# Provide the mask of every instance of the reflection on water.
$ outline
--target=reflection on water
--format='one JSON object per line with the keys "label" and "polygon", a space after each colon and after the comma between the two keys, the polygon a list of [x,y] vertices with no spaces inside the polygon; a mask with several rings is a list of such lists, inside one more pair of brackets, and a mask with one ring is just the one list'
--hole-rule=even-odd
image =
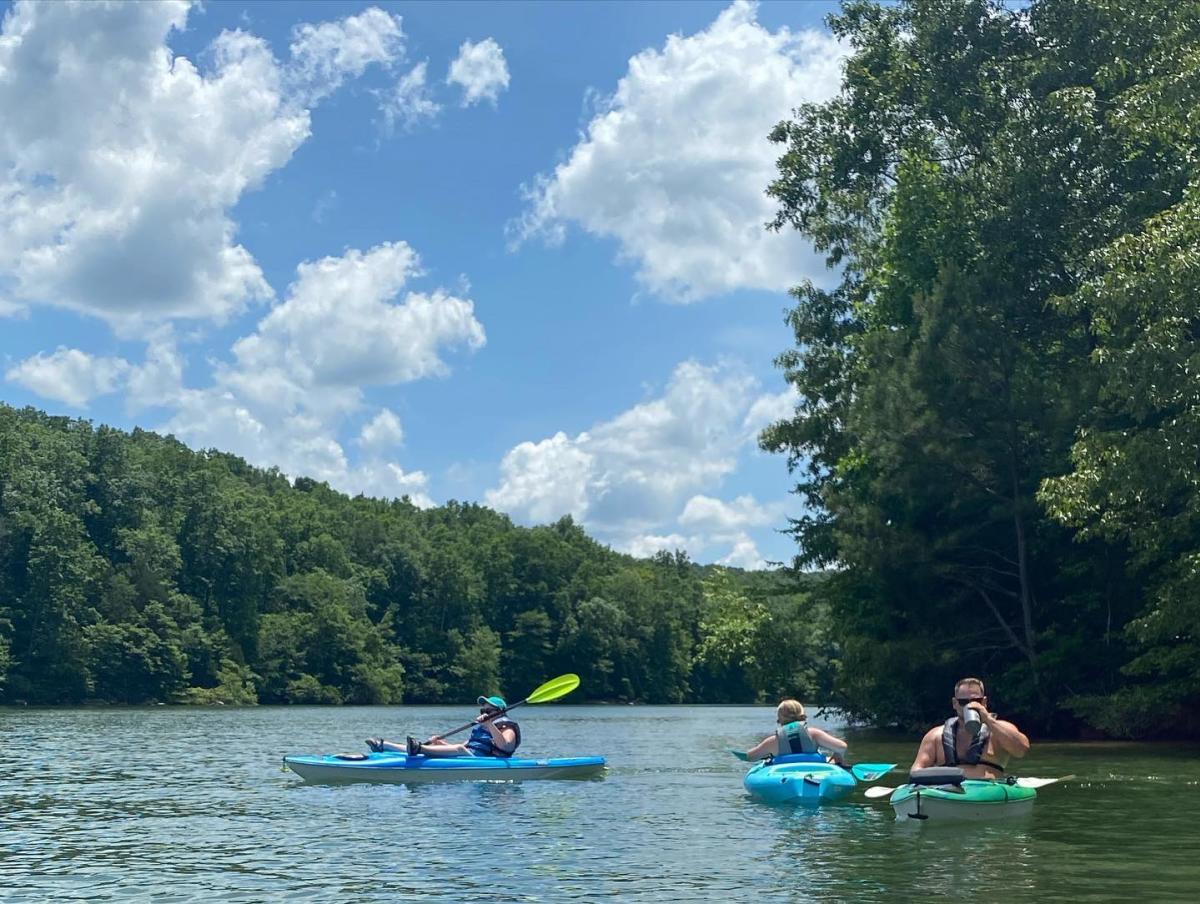
{"label": "reflection on water", "polygon": [[[762,806],[743,794],[744,767],[725,748],[753,744],[772,728],[769,707],[545,707],[529,708],[522,717],[527,753],[534,756],[604,753],[612,766],[604,781],[329,787],[306,785],[279,767],[283,753],[354,750],[368,734],[425,734],[463,719],[462,708],[0,710],[0,900],[329,901],[492,899],[542,902],[612,898],[635,901],[790,900],[914,901],[982,893],[1009,901],[1096,902],[1132,897],[1153,900],[1192,897],[1200,832],[1193,815],[1200,800],[1197,748],[1127,744],[1037,744],[1021,771],[1028,775],[1077,774],[1079,781],[1043,789],[1031,817],[992,825],[944,826],[895,822],[885,799],[816,809]],[[908,764],[916,742],[850,731],[854,759]]]}

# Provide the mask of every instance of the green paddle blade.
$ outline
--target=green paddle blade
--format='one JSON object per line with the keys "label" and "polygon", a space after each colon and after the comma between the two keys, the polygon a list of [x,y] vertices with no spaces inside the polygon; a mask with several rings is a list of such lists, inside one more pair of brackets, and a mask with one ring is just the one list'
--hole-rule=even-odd
{"label": "green paddle blade", "polygon": [[575,674],[566,674],[546,682],[530,693],[525,702],[532,704],[543,703],[558,699],[568,694],[579,686],[580,678]]}
{"label": "green paddle blade", "polygon": [[736,757],[743,762],[748,761],[748,757],[745,751],[729,748],[728,752]]}

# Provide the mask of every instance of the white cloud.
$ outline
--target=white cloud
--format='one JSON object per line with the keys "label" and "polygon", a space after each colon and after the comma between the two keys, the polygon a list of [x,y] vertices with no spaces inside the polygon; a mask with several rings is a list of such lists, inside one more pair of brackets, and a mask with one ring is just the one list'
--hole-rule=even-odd
{"label": "white cloud", "polygon": [[463,90],[462,106],[468,106],[486,99],[495,105],[501,92],[509,87],[510,77],[503,50],[494,39],[489,37],[478,43],[467,41],[461,45],[458,57],[451,64],[447,80],[451,84],[458,84]]}
{"label": "white cloud", "polygon": [[349,77],[359,77],[372,64],[390,65],[403,59],[405,50],[405,37],[402,27],[402,18],[373,7],[338,21],[315,24],[304,23],[295,27],[290,47],[291,61],[289,76],[296,86],[297,93],[310,105],[336,90]]}
{"label": "white cloud", "polygon": [[736,540],[730,553],[718,560],[719,564],[753,570],[763,569],[768,565],[759,552],[755,543],[747,534],[741,534]]}
{"label": "white cloud", "polygon": [[687,549],[692,543],[689,539],[677,534],[673,533],[666,535],[644,534],[633,537],[623,545],[623,551],[638,558],[649,558],[661,551],[673,552],[677,549]]}
{"label": "white cloud", "polygon": [[442,107],[433,100],[426,83],[427,62],[421,62],[399,79],[391,92],[383,95],[380,101],[380,108],[384,116],[386,131],[391,132],[398,126],[410,131],[424,119],[433,119],[440,111]]}
{"label": "white cloud", "polygon": [[26,316],[28,309],[24,306],[8,300],[0,295],[0,318],[14,318]]}
{"label": "white cloud", "polygon": [[384,408],[368,423],[361,430],[358,442],[361,447],[376,451],[380,451],[401,445],[403,441],[403,430],[399,418],[389,409]]}
{"label": "white cloud", "polygon": [[760,505],[751,495],[738,496],[731,504],[709,496],[698,494],[689,499],[679,517],[680,524],[693,530],[699,530],[718,535],[730,534],[751,526],[763,526],[780,521],[783,515],[782,507],[777,505],[769,506]]}
{"label": "white cloud", "polygon": [[778,393],[762,395],[751,407],[744,420],[744,429],[755,438],[766,426],[781,420],[789,420],[796,416],[796,407],[801,399],[793,386]]}
{"label": "white cloud", "polygon": [[672,35],[661,50],[647,49],[630,60],[628,71],[565,161],[527,190],[528,210],[508,228],[518,244],[537,234],[552,242],[561,239],[572,221],[592,235],[616,238],[622,258],[636,262],[638,281],[667,300],[686,302],[737,289],[784,290],[807,276],[820,278],[825,266],[793,229],[773,234],[763,227],[775,211],[764,190],[775,176],[779,148],[766,139],[770,129],[800,103],[828,98],[836,92],[845,51],[831,36],[813,31],[769,31],[756,22],[756,5],[739,0],[722,12],[708,29],[690,37]]}
{"label": "white cloud", "polygon": [[424,472],[408,472],[383,454],[404,438],[399,418],[385,408],[358,435],[365,458],[353,464],[337,436],[345,419],[361,408],[363,388],[374,385],[394,385],[447,373],[443,350],[454,348],[477,349],[485,343],[484,329],[474,316],[473,303],[438,290],[428,294],[406,290],[409,280],[421,274],[417,255],[406,243],[396,242],[300,265],[287,299],[262,318],[254,332],[233,344],[233,360],[215,366],[213,384],[207,388],[178,390],[173,413],[162,428],[194,446],[218,448],[240,454],[255,465],[280,467],[287,474],[323,480],[347,492],[410,496],[417,504],[431,505]]}
{"label": "white cloud", "polygon": [[678,365],[663,395],[638,405],[572,438],[561,433],[540,442],[521,443],[502,460],[500,485],[486,493],[487,503],[525,521],[547,521],[568,514],[609,537],[625,538],[649,531],[675,517],[684,499],[699,490],[713,485],[735,470],[737,454],[746,441],[740,424],[756,396],[756,380],[727,365],[708,367],[689,361]]}
{"label": "white cloud", "polygon": [[92,398],[116,391],[131,366],[122,358],[96,357],[77,349],[70,349],[60,346],[54,354],[46,355],[40,353],[22,361],[6,371],[6,379],[19,384],[44,397],[78,407],[84,407]]}
{"label": "white cloud", "polygon": [[0,270],[12,304],[53,305],[90,313],[130,332],[168,318],[226,319],[251,304],[274,296],[251,254],[238,243],[230,212],[242,196],[286,163],[310,134],[309,104],[373,62],[388,64],[400,51],[399,22],[376,10],[297,31],[291,61],[280,64],[264,41],[243,31],[224,32],[210,45],[206,71],[169,49],[168,40],[186,27],[190,5],[179,0],[151,3],[16,3],[4,17],[0,42]]}

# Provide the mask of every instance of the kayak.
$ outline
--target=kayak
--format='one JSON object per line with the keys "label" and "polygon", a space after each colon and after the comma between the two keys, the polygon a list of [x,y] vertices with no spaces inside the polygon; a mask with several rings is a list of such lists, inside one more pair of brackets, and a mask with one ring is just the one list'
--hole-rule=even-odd
{"label": "kayak", "polygon": [[397,751],[365,754],[307,755],[284,756],[284,765],[310,783],[338,783],[361,782],[384,783],[418,783],[456,781],[499,781],[596,778],[604,773],[606,760],[599,756],[539,759],[482,757],[471,756],[436,758],[419,755],[414,757]]}
{"label": "kayak", "polygon": [[986,821],[1030,814],[1037,795],[1036,789],[1000,781],[967,779],[955,784],[935,785],[908,784],[898,787],[890,796],[889,800],[895,811],[897,820],[970,821]]}
{"label": "kayak", "polygon": [[794,803],[806,805],[816,805],[835,802],[846,798],[857,785],[854,775],[843,767],[830,763],[820,754],[790,754],[755,764],[744,777],[744,788],[754,797],[770,803]]}

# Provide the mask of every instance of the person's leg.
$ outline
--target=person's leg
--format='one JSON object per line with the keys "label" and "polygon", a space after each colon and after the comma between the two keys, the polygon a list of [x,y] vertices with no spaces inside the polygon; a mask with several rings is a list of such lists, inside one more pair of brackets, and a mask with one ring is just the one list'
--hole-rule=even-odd
{"label": "person's leg", "polygon": [[368,738],[365,742],[369,749],[374,752],[405,752],[405,746],[380,738]]}
{"label": "person's leg", "polygon": [[446,743],[436,744],[423,743],[419,745],[419,753],[429,757],[448,757],[469,755],[463,745],[447,744]]}

